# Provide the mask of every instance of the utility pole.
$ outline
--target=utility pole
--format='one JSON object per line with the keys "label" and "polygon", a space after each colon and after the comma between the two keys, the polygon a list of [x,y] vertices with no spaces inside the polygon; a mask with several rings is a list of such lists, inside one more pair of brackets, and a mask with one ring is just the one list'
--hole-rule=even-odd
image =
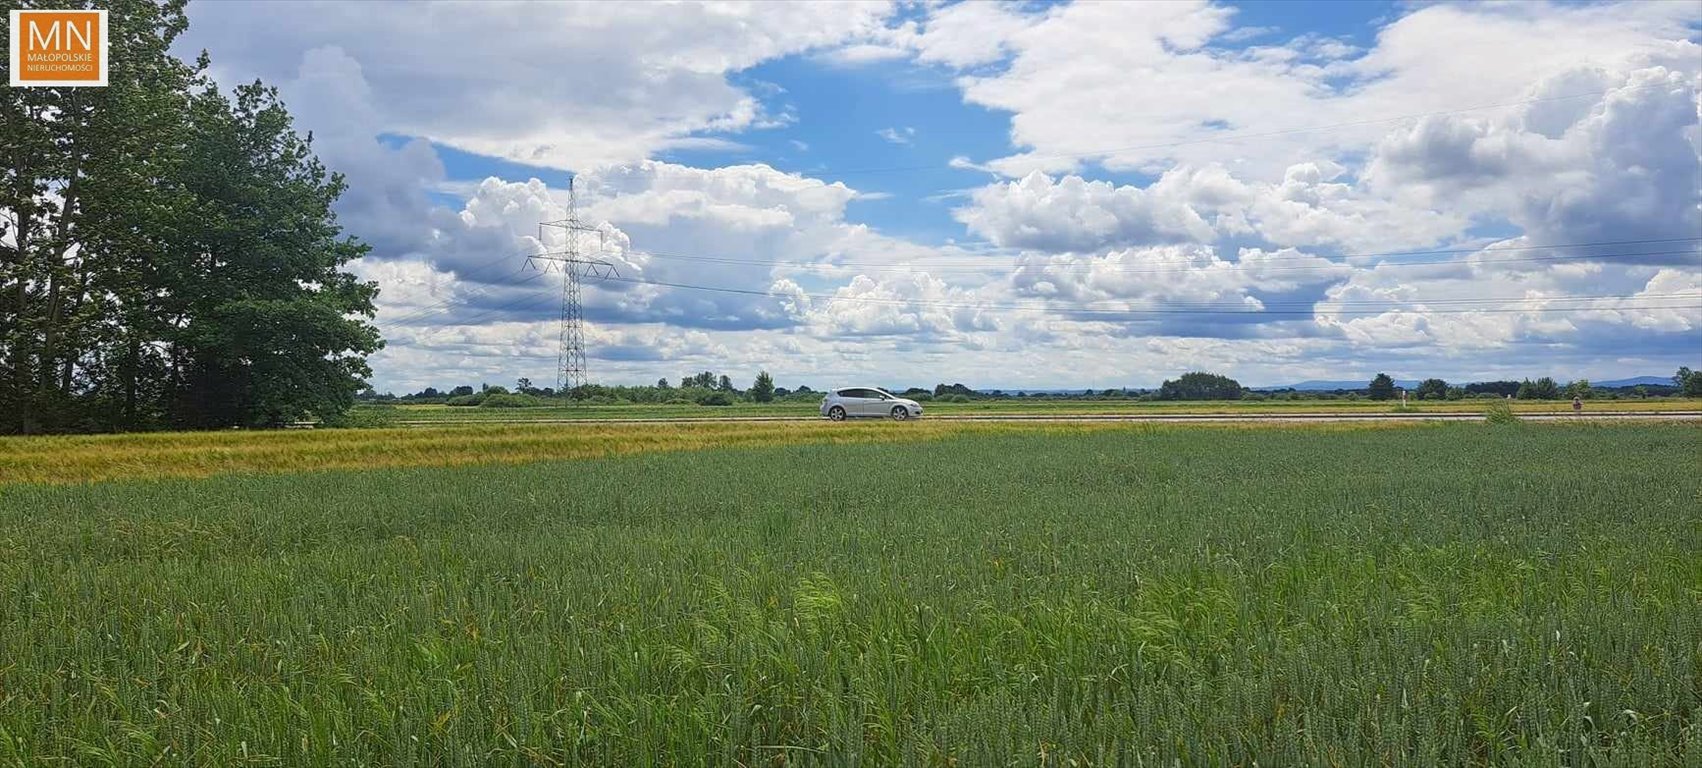
{"label": "utility pole", "polygon": [[[559,265],[563,273],[559,347],[557,373],[557,391],[569,395],[587,383],[583,310],[581,299],[581,284],[585,277],[600,279],[619,276],[613,264],[601,258],[606,246],[604,230],[582,222],[577,215],[575,190],[569,180],[569,199],[565,219],[539,223],[539,241],[544,242],[544,228],[561,229],[565,235],[565,243],[562,251],[540,253],[527,257],[526,266],[547,272]],[[595,250],[590,250],[582,240],[588,240],[592,234],[596,237]]]}

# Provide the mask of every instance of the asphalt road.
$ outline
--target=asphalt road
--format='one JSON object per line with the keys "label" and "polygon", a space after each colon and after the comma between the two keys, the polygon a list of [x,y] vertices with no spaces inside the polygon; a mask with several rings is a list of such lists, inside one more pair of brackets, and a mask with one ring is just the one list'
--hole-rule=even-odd
{"label": "asphalt road", "polygon": [[[1483,421],[1484,414],[1470,412],[1388,413],[1375,414],[1318,412],[1314,413],[1210,414],[965,414],[925,417],[928,421],[1026,422],[1067,423],[1122,422],[1134,423],[1197,422],[1283,423],[1446,421]],[[551,419],[403,420],[392,422],[394,426],[404,427],[538,424],[706,423],[812,422],[826,419],[808,416],[727,416],[723,417],[688,417]],[[1520,420],[1537,421],[1593,421],[1598,422],[1652,420],[1702,420],[1702,411],[1618,411],[1575,414],[1567,413],[1518,413]]]}

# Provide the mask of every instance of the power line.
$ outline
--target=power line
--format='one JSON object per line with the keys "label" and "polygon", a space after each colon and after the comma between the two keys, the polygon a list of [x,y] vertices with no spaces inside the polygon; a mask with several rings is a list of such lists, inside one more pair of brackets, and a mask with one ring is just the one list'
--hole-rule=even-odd
{"label": "power line", "polygon": [[[1603,307],[1587,306],[1561,307],[1505,307],[1511,303],[1568,303],[1603,300],[1675,300],[1693,298],[1689,293],[1640,294],[1607,294],[1537,297],[1493,297],[1414,299],[1402,304],[1362,301],[1334,302],[1331,308],[1318,308],[1319,301],[1264,302],[1264,309],[1244,309],[1245,305],[1173,304],[1163,309],[1121,309],[1051,304],[1024,305],[996,302],[964,302],[808,293],[798,294],[775,294],[767,291],[687,284],[632,278],[609,278],[610,281],[691,290],[753,296],[782,300],[799,295],[827,302],[867,303],[880,305],[1011,311],[1034,310],[1070,315],[1186,314],[1255,315],[1374,314],[1399,311],[1445,314],[1467,314],[1481,312],[1615,311],[1625,309],[1702,309],[1702,304],[1644,304]],[[464,327],[523,303],[537,304],[547,294],[532,294],[459,320],[455,325],[428,333],[440,333],[454,327]],[[1431,309],[1427,306],[1437,304],[1456,307],[1451,309]]]}
{"label": "power line", "polygon": [[[1020,268],[1071,269],[1090,268],[1097,271],[1109,271],[1127,274],[1179,274],[1197,271],[1208,265],[1189,265],[1152,269],[1136,264],[1085,261],[1065,262],[1027,262],[1007,261],[982,265],[952,264],[937,265],[866,262],[805,262],[692,256],[646,251],[645,255],[663,259],[723,264],[762,266],[807,271],[830,271],[844,269],[894,273],[933,272],[980,272]],[[1695,254],[1702,253],[1692,249],[1627,253],[1557,255],[1475,261],[1437,261],[1381,262],[1364,266],[1334,261],[1318,256],[1261,259],[1255,268],[1261,271],[1292,272],[1331,271],[1342,268],[1438,267],[1562,261],[1584,261],[1604,259]],[[1212,263],[1240,267],[1252,266],[1248,262],[1221,260]],[[1322,260],[1327,264],[1286,265],[1279,262]],[[1279,264],[1264,266],[1274,261]]]}
{"label": "power line", "polygon": [[[512,309],[519,309],[523,304],[528,308],[542,304],[544,300],[554,298],[550,293],[533,293],[462,319],[452,325],[436,327],[414,337],[415,341],[434,339],[445,333],[461,328],[476,325],[478,321]],[[545,273],[539,272],[540,277]]]}
{"label": "power line", "polygon": [[[1664,244],[1702,241],[1702,236],[1604,241],[1497,247],[1492,245],[1468,248],[1422,249],[1338,254],[1333,257],[1345,260],[1356,259],[1373,259],[1406,256],[1448,255],[1540,250],[1558,250],[1630,245]],[[999,255],[979,254],[960,254],[938,253],[923,258],[949,258],[954,259],[999,258]],[[1326,257],[1312,254],[1299,254],[1292,256],[1273,255],[1270,260],[1301,260]],[[712,258],[685,255],[671,254],[674,258]],[[871,264],[882,264],[887,262],[838,262],[838,264],[866,263]],[[1010,249],[1007,253],[1019,255],[1026,251]],[[637,253],[654,254],[658,252],[646,250]],[[1702,253],[1693,249],[1685,249],[1683,253],[1693,252]],[[751,260],[755,263],[774,263],[760,260]]]}
{"label": "power line", "polygon": [[[374,324],[380,328],[395,328],[410,325],[417,321],[431,317],[451,308],[455,304],[486,296],[499,289],[519,287],[542,277],[544,273],[537,273],[531,276],[514,283],[488,284],[461,296],[453,296],[424,307],[415,308],[405,315]],[[517,276],[526,270],[523,267],[505,277]]]}
{"label": "power line", "polygon": [[[1617,307],[1552,307],[1508,308],[1500,305],[1521,301],[1567,301],[1568,297],[1534,298],[1527,297],[1507,298],[1415,300],[1417,304],[1473,301],[1491,305],[1485,308],[1428,310],[1410,305],[1391,305],[1373,310],[1341,311],[1316,309],[1317,302],[1309,302],[1314,308],[1303,310],[1262,310],[1190,308],[1134,309],[1073,308],[1042,304],[1036,306],[986,302],[978,303],[945,302],[936,300],[834,295],[808,293],[776,294],[769,291],[708,286],[631,278],[613,278],[615,282],[730,294],[758,296],[780,300],[803,297],[830,302],[841,301],[903,306],[927,306],[950,309],[1036,310],[1074,314],[1152,315],[1186,314],[1253,315],[1294,314],[1316,315],[1320,313],[1347,314],[1381,314],[1392,311],[1407,311],[1440,314],[1465,314],[1485,312],[1610,311],[1622,309],[1702,309],[1702,304],[1621,306]],[[1618,294],[1583,297],[1574,297],[1569,300],[1581,300],[1689,297],[1689,294]]]}
{"label": "power line", "polygon": [[[451,296],[426,306],[414,308],[404,315],[386,320],[381,323],[374,323],[379,327],[396,327],[410,324],[414,321],[428,317],[455,304],[486,296],[499,289],[520,286],[542,275],[538,275],[513,283],[487,283],[459,296]],[[504,280],[518,275],[526,271],[524,267],[504,276]]]}
{"label": "power line", "polygon": [[[451,296],[428,305],[411,309],[407,315],[374,324],[381,328],[390,325],[402,325],[431,314],[436,310],[448,308],[452,304],[487,295],[494,291],[523,284],[535,278],[529,278],[516,283],[506,283],[508,279],[527,271],[529,265],[523,261],[520,267],[494,280],[474,279],[474,275],[485,276],[491,275],[496,267],[513,258],[529,259],[538,253],[529,251],[510,254],[488,264],[468,270],[451,269],[446,271],[459,281],[479,283],[470,292],[459,296]],[[434,266],[428,261],[426,266]]]}
{"label": "power line", "polygon": [[[802,296],[830,303],[843,302],[896,306],[1008,311],[1039,310],[1075,319],[1083,316],[1105,321],[1149,319],[1172,315],[1214,315],[1226,317],[1241,315],[1296,317],[1305,316],[1371,316],[1394,312],[1429,314],[1575,313],[1637,310],[1686,309],[1702,310],[1702,303],[1664,303],[1673,300],[1694,298],[1692,294],[1678,293],[1652,294],[1610,294],[1557,297],[1499,297],[1416,300],[1405,305],[1377,305],[1373,302],[1340,302],[1340,308],[1318,308],[1315,302],[1278,302],[1257,310],[1175,306],[1159,309],[1120,309],[1047,305],[1019,305],[989,302],[969,303],[877,297],[806,294]],[[479,320],[522,305],[539,305],[550,294],[531,294],[483,311],[460,321],[454,326],[439,328],[413,338],[414,342],[431,341],[456,329],[475,324]],[[797,295],[780,295],[758,290],[717,287],[618,277],[610,277],[611,281],[784,300]],[[1621,304],[1607,307],[1589,306],[1508,307],[1509,303],[1594,301],[1603,300],[1657,300],[1663,303]],[[1413,304],[1481,304],[1486,306],[1435,308],[1413,306]],[[1310,308],[1283,309],[1270,307],[1298,306],[1310,304]]]}
{"label": "power line", "polygon": [[[1410,303],[1428,304],[1487,303],[1572,302],[1582,300],[1636,298],[1624,295],[1602,295],[1598,296],[1504,297],[1470,299],[1446,298],[1419,300]],[[1658,251],[1629,254],[1590,254],[1575,256],[1529,257],[1521,259],[1494,259],[1483,263],[1490,264],[1521,261],[1578,260],[1684,254],[1694,251]],[[620,280],[625,282],[695,290],[784,298],[766,291],[703,286],[635,278]],[[457,300],[469,297],[452,297],[433,306],[419,309],[406,316],[377,324],[379,328],[393,330],[442,313],[433,309],[446,309]],[[1149,310],[1107,310],[1085,307],[1073,309],[1052,304],[1040,307],[1006,305],[1002,306],[984,304],[946,305],[955,308],[1039,309],[1063,313],[1153,311]],[[1677,242],[1702,238],[1670,238],[1633,241],[1606,241],[1555,246],[1537,246],[1510,248],[1500,250],[1528,250],[1540,248],[1568,248]],[[802,294],[829,303],[839,301],[881,301],[897,305],[930,304],[926,300],[884,299],[877,297],[846,297],[833,294]],[[1266,309],[1250,311],[1237,307],[1219,310],[1204,306],[1191,307],[1198,311],[1222,311],[1238,314],[1277,314],[1281,305],[1313,306],[1318,302],[1271,302],[1265,304]],[[458,321],[455,325],[464,326],[534,297],[526,296]],[[1263,267],[1267,271],[1298,271],[1331,270],[1350,265],[1333,264],[1326,266]],[[1154,270],[1116,269],[1121,274],[1156,274],[1187,273],[1195,270],[1183,268]],[[1378,267],[1447,266],[1469,262],[1405,262],[1401,263],[1381,263]],[[492,285],[485,288],[486,292],[504,287],[516,287],[538,280],[544,273],[536,273],[522,281],[509,285]],[[1477,250],[1390,252],[1384,255],[1447,253],[1473,253]],[[1369,302],[1342,302],[1337,305],[1363,305],[1380,307],[1379,312],[1404,308]],[[1096,266],[1110,270],[1110,266],[1078,263],[1064,265],[1050,264],[1032,265],[1048,269],[1078,266]],[[1603,308],[1578,308],[1554,307],[1539,311],[1557,311],[1565,309],[1585,309],[1599,312]],[[873,269],[867,271],[910,272],[907,268],[892,267],[883,270]],[[783,264],[776,262],[752,262],[758,264],[777,266]],[[1686,307],[1649,306],[1644,308],[1657,309]],[[708,261],[715,262],[715,257],[701,257]],[[1007,267],[1027,266],[1010,263]],[[1538,311],[1533,308],[1514,311]],[[679,256],[686,259],[699,258]]]}
{"label": "power line", "polygon": [[[1188,266],[1157,269],[1132,269],[1142,265],[1094,263],[1085,261],[1072,263],[1023,263],[1007,260],[989,263],[985,266],[956,264],[916,266],[877,262],[815,262],[751,259],[641,251],[641,255],[671,260],[807,269],[822,271],[855,267],[862,270],[909,274],[918,271],[982,271],[1027,267],[1050,269],[1087,267],[1126,274],[1170,274],[1196,271]],[[1274,256],[1260,261],[1261,271],[1330,271],[1342,267],[1443,267],[1456,265],[1548,262],[1695,254],[1702,253],[1694,249],[1622,253],[1578,254],[1482,260],[1478,262],[1448,261],[1401,262],[1358,265],[1337,262],[1291,266],[1263,266],[1271,262],[1308,261],[1325,257],[1308,255],[1288,257]],[[1648,245],[1699,241],[1702,237],[1685,237],[1501,247],[1488,250],[1481,248],[1415,250],[1344,254],[1337,257],[1344,260],[1394,257],[1555,250],[1631,245]],[[450,297],[376,324],[380,328],[406,325],[429,316],[458,302],[482,296],[499,289],[518,286],[536,279],[539,274],[516,283],[491,282],[475,288],[473,293]],[[524,266],[503,276],[502,281],[527,271]],[[554,251],[540,254],[515,254],[519,256],[553,256]],[[1243,265],[1240,261],[1223,261],[1232,265]]]}

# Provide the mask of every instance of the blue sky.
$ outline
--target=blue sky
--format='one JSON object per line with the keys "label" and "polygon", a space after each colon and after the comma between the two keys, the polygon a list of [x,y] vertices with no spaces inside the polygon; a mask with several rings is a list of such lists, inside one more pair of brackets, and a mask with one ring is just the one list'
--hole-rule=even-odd
{"label": "blue sky", "polygon": [[381,286],[379,324],[390,344],[373,362],[380,390],[554,376],[556,288],[524,270],[523,253],[562,245],[539,239],[538,221],[563,215],[568,179],[623,279],[586,289],[592,378],[633,383],[711,368],[745,380],[764,368],[786,381],[962,382],[1000,387],[1149,386],[1187,369],[1217,370],[1257,385],[1388,372],[1403,378],[1620,377],[1702,364],[1702,271],[1697,110],[1700,11],[1687,4],[1154,3],[429,5],[193,3],[183,53],[208,48],[222,83],[259,77],[277,85],[324,160],[351,183],[338,211],[347,230],[375,247],[355,269]]}

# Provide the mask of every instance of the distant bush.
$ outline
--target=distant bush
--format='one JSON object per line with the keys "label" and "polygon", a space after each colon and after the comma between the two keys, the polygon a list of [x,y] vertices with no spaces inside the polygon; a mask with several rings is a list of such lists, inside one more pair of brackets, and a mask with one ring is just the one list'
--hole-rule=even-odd
{"label": "distant bush", "polygon": [[704,406],[730,406],[734,404],[734,401],[730,394],[723,392],[713,392],[704,396],[698,400],[698,404]]}
{"label": "distant bush", "polygon": [[322,421],[322,426],[330,428],[369,428],[389,426],[399,415],[398,409],[387,405],[363,405],[351,409],[341,414],[326,417]]}
{"label": "distant bush", "polygon": [[1159,398],[1163,400],[1238,400],[1243,398],[1244,388],[1236,381],[1224,376],[1202,372],[1190,372],[1184,374],[1177,379],[1164,381],[1159,389]]}
{"label": "distant bush", "polygon": [[695,403],[691,400],[677,397],[666,400],[664,404],[671,405],[690,405]]}
{"label": "distant bush", "polygon": [[517,408],[540,407],[548,404],[547,400],[531,395],[495,393],[484,395],[482,401],[477,405],[484,408]]}
{"label": "distant bush", "polygon": [[967,403],[971,402],[971,398],[963,394],[950,394],[934,398],[940,402],[953,403]]}
{"label": "distant bush", "polygon": [[1421,400],[1438,400],[1447,398],[1450,388],[1445,380],[1437,378],[1431,378],[1423,380],[1414,391],[1415,396]]}
{"label": "distant bush", "polygon": [[1515,395],[1516,399],[1534,399],[1549,400],[1560,399],[1562,392],[1556,381],[1549,377],[1543,377],[1533,381],[1528,379],[1522,382]]}
{"label": "distant bush", "polygon": [[1492,425],[1518,424],[1520,420],[1513,410],[1510,403],[1504,399],[1498,398],[1487,406],[1485,412],[1486,422]]}
{"label": "distant bush", "polygon": [[464,407],[477,406],[481,405],[486,397],[482,392],[477,394],[463,395],[449,398],[445,401],[445,405],[450,406]]}

